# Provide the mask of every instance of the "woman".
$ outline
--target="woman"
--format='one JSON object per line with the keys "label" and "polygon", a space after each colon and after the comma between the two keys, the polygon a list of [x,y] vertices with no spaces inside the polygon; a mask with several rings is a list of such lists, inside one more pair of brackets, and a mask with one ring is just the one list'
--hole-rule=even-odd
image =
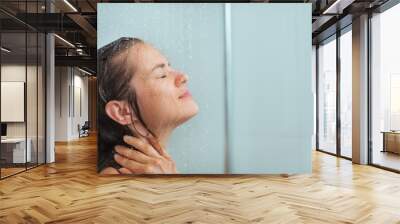
{"label": "woman", "polygon": [[174,129],[197,114],[198,106],[192,98],[187,86],[188,79],[187,75],[173,69],[163,55],[152,46],[139,39],[123,37],[105,46],[98,50],[99,76],[98,74],[99,94],[98,114],[99,124],[98,153],[98,171],[102,174],[172,174],[177,173],[174,161],[169,155],[166,149],[169,137]]}

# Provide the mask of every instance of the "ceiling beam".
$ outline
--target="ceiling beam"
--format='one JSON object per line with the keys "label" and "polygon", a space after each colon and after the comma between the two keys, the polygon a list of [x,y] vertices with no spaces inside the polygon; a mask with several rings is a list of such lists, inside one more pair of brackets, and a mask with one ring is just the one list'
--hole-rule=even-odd
{"label": "ceiling beam", "polygon": [[81,15],[79,14],[68,14],[67,16],[72,20],[78,25],[79,25],[88,37],[86,40],[91,46],[96,46],[97,32],[97,31],[88,21],[88,20]]}
{"label": "ceiling beam", "polygon": [[69,66],[74,67],[72,66],[86,67],[92,70],[92,71],[96,71],[97,65],[97,59],[93,57],[89,56],[55,56],[55,65],[58,66]]}
{"label": "ceiling beam", "polygon": [[354,2],[356,0],[335,0],[337,1],[333,1],[327,8],[323,10],[323,14],[342,14],[345,8],[346,8]]}

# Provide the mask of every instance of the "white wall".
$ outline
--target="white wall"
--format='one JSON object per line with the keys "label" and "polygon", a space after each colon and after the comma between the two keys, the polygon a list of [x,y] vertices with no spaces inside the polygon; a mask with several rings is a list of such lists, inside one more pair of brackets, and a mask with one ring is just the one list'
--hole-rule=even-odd
{"label": "white wall", "polygon": [[[85,75],[75,68],[69,67],[56,67],[56,75],[55,108],[55,141],[67,141],[79,138],[78,128],[78,124],[83,125],[88,119],[88,78],[82,75]],[[81,114],[79,110],[79,105],[81,105]],[[81,97],[78,97],[80,93]]]}
{"label": "white wall", "polygon": [[[85,121],[88,121],[88,77],[86,76],[84,77],[80,75],[84,74],[76,70],[73,71],[75,72],[73,85],[74,87],[74,93],[73,91],[74,96],[70,96],[74,99],[73,105],[74,103],[74,108],[72,108],[72,115],[71,125],[72,129],[71,130],[71,134],[73,138],[77,138],[79,134],[78,131],[78,127],[77,129],[78,124],[83,125]],[[79,72],[77,76],[76,74],[77,71]],[[81,109],[81,111],[78,110]],[[80,99],[79,97],[80,94]]]}
{"label": "white wall", "polygon": [[67,123],[69,114],[68,113],[68,99],[69,101],[68,90],[69,83],[68,68],[66,67],[56,67],[55,70],[55,141],[68,141],[68,127]]}

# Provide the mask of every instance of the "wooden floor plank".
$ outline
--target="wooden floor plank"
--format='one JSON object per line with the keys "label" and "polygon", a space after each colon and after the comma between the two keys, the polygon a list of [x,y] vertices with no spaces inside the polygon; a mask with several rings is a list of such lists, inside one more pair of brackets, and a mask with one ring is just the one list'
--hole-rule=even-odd
{"label": "wooden floor plank", "polygon": [[400,223],[400,175],[373,167],[353,164],[349,161],[318,152],[313,152],[313,170],[312,174],[294,175],[260,175],[214,176],[132,177],[125,176],[101,177],[96,174],[96,138],[92,136],[67,143],[56,143],[56,163],[42,166],[0,181],[0,223]]}

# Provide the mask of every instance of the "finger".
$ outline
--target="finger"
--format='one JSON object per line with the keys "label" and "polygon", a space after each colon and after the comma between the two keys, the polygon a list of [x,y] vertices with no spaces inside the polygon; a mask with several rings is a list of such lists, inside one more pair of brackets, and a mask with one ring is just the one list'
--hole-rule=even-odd
{"label": "finger", "polygon": [[172,158],[167,152],[164,148],[163,150],[163,154],[164,158],[168,159],[172,159]]}
{"label": "finger", "polygon": [[118,153],[119,154],[129,159],[131,159],[141,163],[145,163],[149,161],[150,159],[151,158],[147,156],[141,152],[134,149],[123,146],[118,145],[114,147],[116,148],[115,149]]}
{"label": "finger", "polygon": [[167,159],[171,159],[171,157],[168,153],[167,150],[166,150],[154,139],[149,138],[151,139],[149,139],[150,143],[153,145],[153,149],[154,148],[158,151],[161,156]]}
{"label": "finger", "polygon": [[165,150],[166,149],[163,149],[157,140],[152,137],[151,136],[148,140],[149,142],[156,151],[157,149],[157,151],[160,155],[165,157],[167,154]]}
{"label": "finger", "polygon": [[125,135],[123,138],[125,142],[146,155],[150,157],[154,157],[158,158],[161,157],[159,153],[148,143],[147,143],[140,139],[132,136]]}
{"label": "finger", "polygon": [[119,169],[119,172],[122,174],[134,174],[128,169],[123,167]]}
{"label": "finger", "polygon": [[126,158],[118,154],[115,154],[114,157],[115,161],[123,167],[130,170],[133,174],[141,174],[145,173],[146,169],[146,167],[142,164],[132,160]]}
{"label": "finger", "polygon": [[112,167],[108,167],[104,169],[99,173],[102,174],[119,174],[118,170]]}

